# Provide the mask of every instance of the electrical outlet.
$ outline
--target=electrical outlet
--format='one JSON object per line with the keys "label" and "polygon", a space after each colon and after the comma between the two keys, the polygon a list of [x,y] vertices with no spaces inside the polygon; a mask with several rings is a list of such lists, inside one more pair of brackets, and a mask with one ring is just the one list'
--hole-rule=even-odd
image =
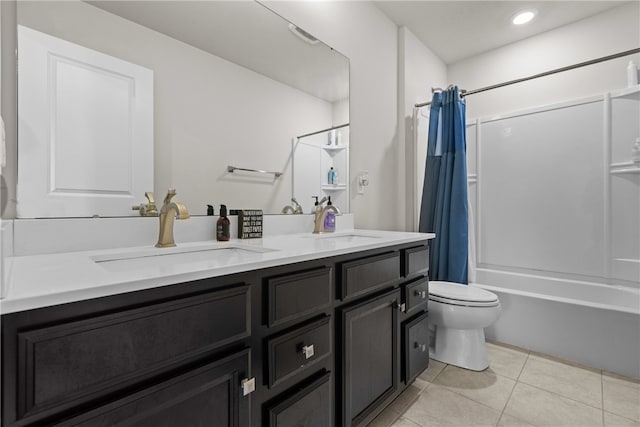
{"label": "electrical outlet", "polygon": [[368,171],[362,171],[358,173],[357,178],[357,193],[359,194],[363,194],[365,193],[365,189],[369,184],[369,182]]}

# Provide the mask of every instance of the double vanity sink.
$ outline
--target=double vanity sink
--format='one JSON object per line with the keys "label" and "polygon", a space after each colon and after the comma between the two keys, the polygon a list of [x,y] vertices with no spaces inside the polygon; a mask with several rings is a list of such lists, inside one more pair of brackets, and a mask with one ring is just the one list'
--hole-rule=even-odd
{"label": "double vanity sink", "polygon": [[0,302],[2,313],[2,409],[0,427],[35,425],[80,426],[111,425],[193,425],[281,427],[299,425],[346,427],[365,426],[398,396],[428,365],[428,244],[429,234],[362,230],[351,230],[332,234],[314,235],[310,233],[268,236],[261,239],[178,243],[177,247],[161,248],[149,246],[11,257],[6,263],[9,290]]}
{"label": "double vanity sink", "polygon": [[8,258],[5,263],[7,288],[4,299],[0,300],[0,312],[6,313],[144,289],[192,280],[299,262],[423,239],[426,234],[367,230],[349,230],[341,232],[321,234],[304,233],[271,236],[260,239],[233,239],[228,242],[205,241],[180,243],[175,247],[157,248],[153,245],[125,248],[25,256]]}

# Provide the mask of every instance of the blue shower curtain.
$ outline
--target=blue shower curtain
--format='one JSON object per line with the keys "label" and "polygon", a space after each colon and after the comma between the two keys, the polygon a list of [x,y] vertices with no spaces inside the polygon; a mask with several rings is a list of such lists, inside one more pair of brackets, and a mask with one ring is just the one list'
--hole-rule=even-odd
{"label": "blue shower curtain", "polygon": [[458,88],[453,87],[445,91],[434,93],[431,105],[428,138],[428,149],[419,224],[419,231],[435,233],[436,237],[431,242],[429,279],[434,280],[455,282],[464,284],[468,284],[468,218],[465,121],[466,121],[465,102],[460,98]]}

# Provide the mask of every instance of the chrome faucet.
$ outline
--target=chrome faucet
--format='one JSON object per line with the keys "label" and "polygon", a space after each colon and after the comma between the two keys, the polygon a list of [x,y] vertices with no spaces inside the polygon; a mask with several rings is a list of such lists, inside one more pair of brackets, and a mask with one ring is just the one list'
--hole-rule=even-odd
{"label": "chrome faucet", "polygon": [[176,246],[173,234],[174,219],[188,219],[190,216],[185,206],[179,202],[172,202],[171,200],[176,194],[176,189],[169,189],[167,194],[164,200],[163,205],[160,211],[160,219],[159,236],[158,241],[155,246],[160,248],[167,247],[172,247]]}
{"label": "chrome faucet", "polygon": [[[328,212],[333,211],[336,216],[341,215],[340,210],[331,203],[331,198],[324,197],[316,204],[315,209],[314,228],[313,233],[316,234],[332,232],[336,230],[327,230],[325,227],[325,220]],[[324,201],[327,201],[327,205],[323,207]]]}

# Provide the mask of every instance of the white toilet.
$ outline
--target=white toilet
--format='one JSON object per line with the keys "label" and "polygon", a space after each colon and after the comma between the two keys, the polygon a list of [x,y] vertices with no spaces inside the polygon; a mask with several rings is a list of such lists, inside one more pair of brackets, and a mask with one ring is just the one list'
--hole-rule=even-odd
{"label": "white toilet", "polygon": [[430,326],[435,337],[430,348],[430,357],[441,362],[476,371],[485,370],[489,365],[485,341],[484,328],[489,326],[496,321],[502,311],[498,297],[493,293],[473,285],[465,285],[449,282],[429,281],[429,312]]}

